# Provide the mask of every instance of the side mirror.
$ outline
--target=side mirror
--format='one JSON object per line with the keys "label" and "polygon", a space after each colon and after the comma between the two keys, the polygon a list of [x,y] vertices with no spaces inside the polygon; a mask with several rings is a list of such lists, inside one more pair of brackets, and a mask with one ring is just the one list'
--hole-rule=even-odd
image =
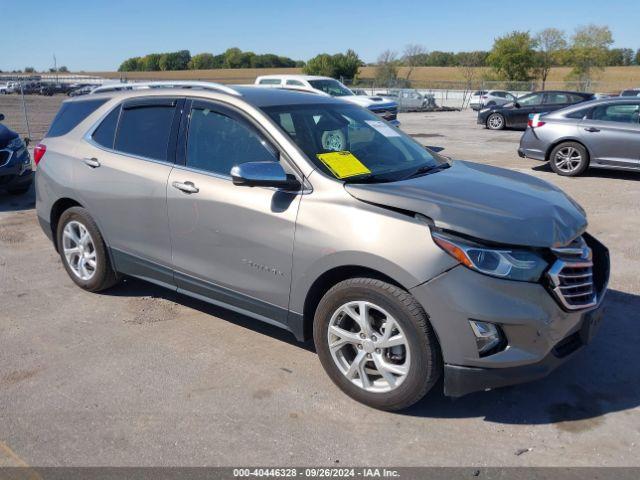
{"label": "side mirror", "polygon": [[24,137],[23,142],[24,140],[25,146],[28,146],[30,144],[31,140],[29,137]]}
{"label": "side mirror", "polygon": [[234,185],[254,187],[254,186],[271,187],[292,190],[299,190],[301,186],[298,180],[292,175],[287,175],[284,169],[279,163],[270,161],[264,162],[249,162],[234,166],[230,172]]}
{"label": "side mirror", "polygon": [[521,108],[521,106],[516,100],[514,103],[514,107],[517,108]]}
{"label": "side mirror", "polygon": [[0,121],[4,120],[5,118],[4,114],[1,114],[0,112]]}

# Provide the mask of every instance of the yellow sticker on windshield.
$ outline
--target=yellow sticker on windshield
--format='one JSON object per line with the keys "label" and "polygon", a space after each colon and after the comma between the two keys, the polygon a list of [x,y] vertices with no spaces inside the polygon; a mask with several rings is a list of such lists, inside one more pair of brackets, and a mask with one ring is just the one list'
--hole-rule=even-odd
{"label": "yellow sticker on windshield", "polygon": [[369,173],[372,172],[349,151],[339,151],[320,154],[317,154],[318,159],[324,163],[334,175],[336,178],[341,179]]}

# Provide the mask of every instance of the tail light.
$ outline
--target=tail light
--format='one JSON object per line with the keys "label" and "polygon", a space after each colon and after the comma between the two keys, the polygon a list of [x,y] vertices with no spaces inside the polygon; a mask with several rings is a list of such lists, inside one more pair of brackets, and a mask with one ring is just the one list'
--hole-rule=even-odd
{"label": "tail light", "polygon": [[42,144],[37,144],[34,149],[33,155],[35,164],[37,166],[42,159],[44,155],[46,152],[46,145]]}
{"label": "tail light", "polygon": [[528,126],[531,128],[536,128],[544,126],[546,122],[540,120],[540,114],[537,114],[530,116],[528,120]]}

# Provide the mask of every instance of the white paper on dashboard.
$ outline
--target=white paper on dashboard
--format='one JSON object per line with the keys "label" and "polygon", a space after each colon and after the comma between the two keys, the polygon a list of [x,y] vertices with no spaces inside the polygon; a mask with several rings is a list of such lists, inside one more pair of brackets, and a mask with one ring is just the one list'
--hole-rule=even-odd
{"label": "white paper on dashboard", "polygon": [[400,134],[383,121],[377,121],[365,120],[365,123],[386,137],[400,137]]}

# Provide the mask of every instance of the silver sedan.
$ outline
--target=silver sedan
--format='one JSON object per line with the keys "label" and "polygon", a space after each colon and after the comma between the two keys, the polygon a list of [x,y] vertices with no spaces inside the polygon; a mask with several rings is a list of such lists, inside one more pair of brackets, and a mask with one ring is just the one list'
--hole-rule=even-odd
{"label": "silver sedan", "polygon": [[588,167],[640,171],[640,98],[603,98],[602,99],[576,105],[547,114],[537,114],[530,117],[528,126],[521,138],[518,152],[520,156],[548,162],[555,173],[564,176],[576,176],[585,172]]}

